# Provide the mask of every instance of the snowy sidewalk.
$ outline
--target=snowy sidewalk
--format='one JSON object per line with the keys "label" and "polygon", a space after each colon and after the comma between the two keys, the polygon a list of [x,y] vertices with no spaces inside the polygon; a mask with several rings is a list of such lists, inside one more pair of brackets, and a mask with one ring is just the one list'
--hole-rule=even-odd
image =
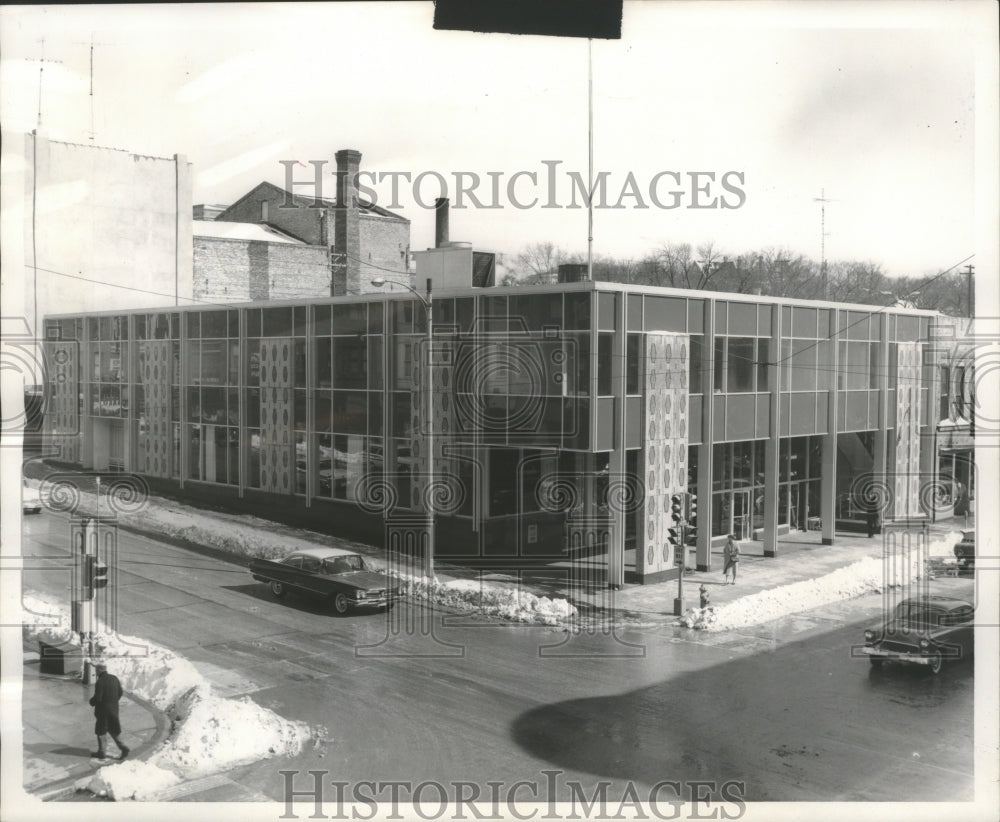
{"label": "snowy sidewalk", "polygon": [[[721,553],[712,553],[713,571],[684,574],[684,612],[698,605],[700,585],[705,584],[717,615],[729,610],[730,619],[717,621],[716,629],[754,624],[878,589],[883,538],[837,532],[834,546],[822,546],[820,533],[809,530],[780,538],[777,557],[764,558],[760,543],[744,542],[737,584],[723,584]],[[408,595],[497,618],[528,624],[574,623],[583,614],[597,618],[671,618],[678,587],[677,580],[649,585],[628,585],[612,594],[602,586],[587,590],[568,587],[569,561],[525,572],[519,580],[503,574],[482,574],[465,568],[451,567],[439,561],[435,581],[415,573],[403,575]],[[140,501],[128,500],[117,506],[119,524],[128,529],[240,557],[277,559],[298,548],[309,546],[341,547],[363,553],[378,567],[384,567],[387,555],[379,548],[246,515],[200,509],[185,503],[153,496]],[[952,561],[952,548],[965,521],[953,520],[930,526],[931,554]],[[95,494],[75,488],[71,496],[77,513],[95,511]],[[596,561],[597,578],[601,577],[600,561]],[[102,512],[112,507],[102,499]]]}
{"label": "snowy sidewalk", "polygon": [[[90,776],[105,763],[92,759],[90,754],[96,747],[93,711],[88,702],[93,689],[77,677],[41,674],[37,646],[25,648],[23,655],[22,705],[24,758],[23,785],[27,792],[43,800],[72,791],[76,780]],[[142,759],[166,738],[171,724],[163,712],[127,693],[121,702],[122,739],[130,748],[130,759]],[[118,754],[116,748],[110,743],[111,756]]]}

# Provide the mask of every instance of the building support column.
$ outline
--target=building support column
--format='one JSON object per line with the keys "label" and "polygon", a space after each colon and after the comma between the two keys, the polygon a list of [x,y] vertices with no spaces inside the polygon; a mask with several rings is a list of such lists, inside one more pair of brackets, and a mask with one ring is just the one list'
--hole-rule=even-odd
{"label": "building support column", "polygon": [[[821,458],[822,470],[820,485],[820,503],[822,526],[822,545],[834,545],[836,522],[837,464],[839,385],[835,377],[828,392],[827,415],[827,433],[822,436],[821,446],[822,450]],[[840,310],[832,309],[830,318],[832,333],[831,362],[830,366],[834,375],[839,375],[840,329]]]}
{"label": "building support column", "polygon": [[764,532],[763,539],[763,552],[765,557],[774,557],[778,556],[779,466],[781,425],[782,419],[781,396],[781,373],[782,305],[774,304],[771,310],[770,362],[768,366],[768,384],[770,396],[769,433],[765,448]]}
{"label": "building support column", "polygon": [[927,403],[922,404],[923,417],[919,441],[919,497],[921,510],[933,523],[937,517],[936,492],[939,480],[937,452],[937,400],[940,394],[940,370],[936,347],[929,339],[924,348],[922,384],[928,387]]}
{"label": "building support column", "polygon": [[[888,420],[889,400],[888,394],[889,380],[889,365],[888,316],[883,312],[877,315],[879,319],[879,335],[877,365],[878,408],[877,417],[877,426],[874,434],[873,451],[873,491],[877,488],[888,489],[892,487],[887,473],[888,459],[887,455],[889,430]],[[878,513],[883,523],[888,517],[889,511],[883,509]],[[888,493],[884,496],[888,500]]]}
{"label": "building support column", "polygon": [[[700,443],[697,447],[698,461],[697,491],[698,503],[698,525],[696,539],[696,565],[698,571],[711,571],[711,559],[713,511],[713,486],[714,398],[715,305],[715,299],[705,298],[704,303],[703,328],[703,342],[701,356],[701,373],[703,394]],[[693,426],[696,422],[692,420],[688,423]]]}
{"label": "building support column", "polygon": [[[619,291],[615,295],[615,329],[612,346],[612,392],[614,396],[614,419],[613,449],[610,455],[609,470],[608,510],[610,514],[608,556],[608,586],[617,589],[624,585],[625,519],[626,515],[623,506],[614,504],[614,499],[625,500],[624,492],[616,494],[612,492],[616,481],[621,483],[623,489],[640,478],[626,477],[625,433],[626,377],[626,342],[627,338],[626,319],[627,294]],[[598,291],[593,313],[598,314],[598,305],[601,291]]]}

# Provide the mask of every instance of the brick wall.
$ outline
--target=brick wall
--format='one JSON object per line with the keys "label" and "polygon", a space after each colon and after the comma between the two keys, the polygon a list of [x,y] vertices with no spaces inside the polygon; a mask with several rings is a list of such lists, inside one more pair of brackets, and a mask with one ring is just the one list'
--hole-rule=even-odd
{"label": "brick wall", "polygon": [[211,302],[236,302],[240,301],[327,296],[330,292],[330,273],[326,249],[319,246],[305,246],[234,239],[196,237],[194,241],[194,290],[196,299]]}
{"label": "brick wall", "polygon": [[382,290],[371,285],[370,280],[376,277],[385,277],[409,283],[406,264],[410,241],[410,226],[408,222],[402,222],[379,216],[362,214],[359,221],[361,256],[361,261],[358,293],[378,292]]}
{"label": "brick wall", "polygon": [[199,237],[194,237],[194,298],[200,301],[219,302],[247,301],[251,299],[249,288],[249,258],[247,241]]}
{"label": "brick wall", "polygon": [[282,244],[268,244],[269,299],[277,300],[303,297],[308,298],[330,296],[330,268],[326,249],[319,246],[297,246]]}

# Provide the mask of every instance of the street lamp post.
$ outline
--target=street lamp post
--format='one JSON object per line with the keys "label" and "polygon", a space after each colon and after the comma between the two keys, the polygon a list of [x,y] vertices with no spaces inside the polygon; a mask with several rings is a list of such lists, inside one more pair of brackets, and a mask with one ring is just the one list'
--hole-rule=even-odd
{"label": "street lamp post", "polygon": [[432,282],[431,278],[426,278],[426,298],[410,286],[404,283],[380,277],[371,280],[372,285],[380,287],[389,282],[404,287],[416,296],[424,305],[426,317],[426,357],[423,386],[426,420],[425,457],[428,487],[425,495],[427,544],[425,554],[425,574],[430,580],[434,578],[435,529],[434,476],[434,443],[433,402],[434,390],[432,368],[433,319]]}

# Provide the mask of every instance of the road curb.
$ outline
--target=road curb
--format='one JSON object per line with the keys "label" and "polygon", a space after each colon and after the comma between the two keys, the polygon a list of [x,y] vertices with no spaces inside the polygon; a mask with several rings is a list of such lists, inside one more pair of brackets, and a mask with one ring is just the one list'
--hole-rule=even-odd
{"label": "road curb", "polygon": [[[137,695],[129,693],[123,696],[146,710],[153,718],[155,725],[154,734],[149,740],[131,749],[128,761],[142,761],[143,757],[157,748],[167,740],[173,728],[173,723],[166,714],[150,702]],[[78,775],[61,778],[38,790],[24,790],[29,794],[45,802],[56,801],[63,795],[70,795],[76,792],[76,783],[88,777]],[[116,760],[110,760],[107,765],[115,764]]]}

